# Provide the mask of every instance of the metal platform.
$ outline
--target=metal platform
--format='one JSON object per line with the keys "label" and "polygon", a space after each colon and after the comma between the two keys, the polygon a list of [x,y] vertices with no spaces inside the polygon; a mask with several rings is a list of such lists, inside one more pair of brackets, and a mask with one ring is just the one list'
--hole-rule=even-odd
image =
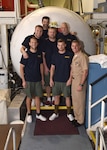
{"label": "metal platform", "polygon": [[86,131],[84,127],[85,126],[82,126],[78,128],[79,132],[79,135],[52,135],[38,136],[34,136],[35,120],[34,114],[33,116],[33,122],[30,124],[27,123],[26,126],[25,133],[22,139],[22,140],[19,150],[31,150],[29,149],[34,150],[93,150],[91,143],[86,133]]}

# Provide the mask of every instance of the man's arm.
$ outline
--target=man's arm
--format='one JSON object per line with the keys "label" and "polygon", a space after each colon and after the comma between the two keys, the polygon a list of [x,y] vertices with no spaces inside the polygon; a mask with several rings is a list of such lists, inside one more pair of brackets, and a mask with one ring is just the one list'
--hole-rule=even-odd
{"label": "man's arm", "polygon": [[48,68],[46,63],[45,52],[41,53],[43,54],[43,61],[44,69],[46,76],[49,72],[49,68]]}
{"label": "man's arm", "polygon": [[77,89],[78,91],[82,91],[84,84],[86,80],[88,74],[88,70],[84,70],[82,76],[82,77]]}
{"label": "man's arm", "polygon": [[20,50],[20,51],[25,59],[28,58],[28,55],[25,50],[26,48],[26,47],[22,45],[21,49]]}
{"label": "man's arm", "polygon": [[26,67],[22,64],[20,64],[20,73],[22,81],[22,85],[24,89],[26,87],[26,83],[24,75],[24,67]]}
{"label": "man's arm", "polygon": [[84,69],[82,76],[80,84],[80,86],[83,86],[86,80],[88,73],[88,69],[86,69],[85,71]]}
{"label": "man's arm", "polygon": [[20,50],[20,51],[25,59],[28,58],[28,54],[26,53],[26,49],[30,48],[29,47],[29,44],[31,36],[27,36],[27,38],[26,36],[23,42],[22,41],[22,46]]}
{"label": "man's arm", "polygon": [[66,87],[67,86],[71,85],[72,79],[72,71],[70,66],[70,74],[69,78],[66,83]]}
{"label": "man's arm", "polygon": [[83,69],[82,71],[82,75],[81,80],[79,84],[80,84],[80,87],[82,84],[83,86],[86,80],[88,75],[89,65],[89,59],[85,54],[81,62],[82,64],[81,65]]}
{"label": "man's arm", "polygon": [[44,72],[43,67],[43,63],[40,64],[40,69],[42,81],[42,85],[44,85]]}
{"label": "man's arm", "polygon": [[50,86],[52,87],[54,84],[53,78],[55,70],[55,66],[53,65],[51,65],[50,74]]}

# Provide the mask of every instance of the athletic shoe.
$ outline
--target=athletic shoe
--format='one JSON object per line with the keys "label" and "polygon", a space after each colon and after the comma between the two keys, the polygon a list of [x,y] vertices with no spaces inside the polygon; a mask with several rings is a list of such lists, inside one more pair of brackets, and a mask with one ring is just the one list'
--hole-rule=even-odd
{"label": "athletic shoe", "polygon": [[45,106],[51,106],[51,102],[50,101],[46,101],[45,104]]}
{"label": "athletic shoe", "polygon": [[52,101],[55,101],[55,97],[53,95],[52,97]]}
{"label": "athletic shoe", "polygon": [[74,116],[73,118],[72,114],[67,114],[67,116],[69,120],[69,121],[73,121],[74,120]]}
{"label": "athletic shoe", "polygon": [[55,104],[55,101],[52,101],[52,106],[56,105]]}
{"label": "athletic shoe", "polygon": [[59,117],[59,114],[57,114],[53,113],[49,118],[50,121],[54,121],[53,120]]}
{"label": "athletic shoe", "polygon": [[36,119],[38,119],[42,121],[46,121],[47,120],[46,117],[45,117],[42,115],[41,114],[39,115],[36,114]]}
{"label": "athletic shoe", "polygon": [[31,106],[34,107],[35,105],[35,99],[32,99]]}
{"label": "athletic shoe", "polygon": [[47,97],[47,101],[51,101],[51,97]]}
{"label": "athletic shoe", "polygon": [[[31,106],[34,107],[36,106],[35,101],[35,99],[32,99]],[[42,103],[41,101],[40,106],[43,106],[43,102]]]}
{"label": "athletic shoe", "polygon": [[32,122],[32,117],[33,116],[29,115],[27,117],[27,122],[30,123]]}
{"label": "athletic shoe", "polygon": [[40,104],[40,106],[43,106],[44,105],[42,101]]}
{"label": "athletic shoe", "polygon": [[45,106],[51,106],[51,97],[48,97],[45,103]]}
{"label": "athletic shoe", "polygon": [[52,105],[55,105],[55,97],[52,97]]}

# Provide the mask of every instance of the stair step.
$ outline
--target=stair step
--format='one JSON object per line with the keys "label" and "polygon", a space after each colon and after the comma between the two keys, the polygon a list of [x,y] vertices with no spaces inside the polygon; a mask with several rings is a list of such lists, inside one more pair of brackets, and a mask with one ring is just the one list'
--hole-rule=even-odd
{"label": "stair step", "polygon": [[[54,106],[41,106],[41,110],[54,110]],[[66,110],[68,108],[65,106],[59,106],[59,110]],[[34,107],[31,107],[31,110],[36,110],[36,106],[32,106]],[[72,109],[73,109],[72,105],[71,108]]]}

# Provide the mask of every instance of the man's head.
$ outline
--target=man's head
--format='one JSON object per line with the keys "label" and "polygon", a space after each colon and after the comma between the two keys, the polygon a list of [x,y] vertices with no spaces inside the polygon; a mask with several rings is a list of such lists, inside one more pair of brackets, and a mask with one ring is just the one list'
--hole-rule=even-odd
{"label": "man's head", "polygon": [[37,41],[36,37],[32,36],[30,39],[29,44],[30,48],[34,50],[36,49],[38,45],[38,41]]}
{"label": "man's head", "polygon": [[48,16],[44,16],[43,18],[42,16],[42,21],[43,29],[46,30],[48,29],[50,21],[50,18]]}
{"label": "man's head", "polygon": [[79,40],[73,40],[71,45],[72,51],[75,53],[79,53],[77,52],[81,51],[81,44]]}
{"label": "man's head", "polygon": [[37,25],[36,27],[35,25],[35,34],[34,34],[37,39],[38,39],[42,36],[43,32],[43,27],[41,25]]}
{"label": "man's head", "polygon": [[56,37],[57,29],[53,27],[49,27],[48,29],[48,33],[49,39],[55,39]]}
{"label": "man's head", "polygon": [[62,23],[60,28],[62,33],[65,35],[66,35],[70,32],[69,29],[69,25],[65,22]]}
{"label": "man's head", "polygon": [[59,39],[57,42],[57,45],[58,51],[63,51],[61,52],[65,51],[66,44],[64,40],[63,39]]}

